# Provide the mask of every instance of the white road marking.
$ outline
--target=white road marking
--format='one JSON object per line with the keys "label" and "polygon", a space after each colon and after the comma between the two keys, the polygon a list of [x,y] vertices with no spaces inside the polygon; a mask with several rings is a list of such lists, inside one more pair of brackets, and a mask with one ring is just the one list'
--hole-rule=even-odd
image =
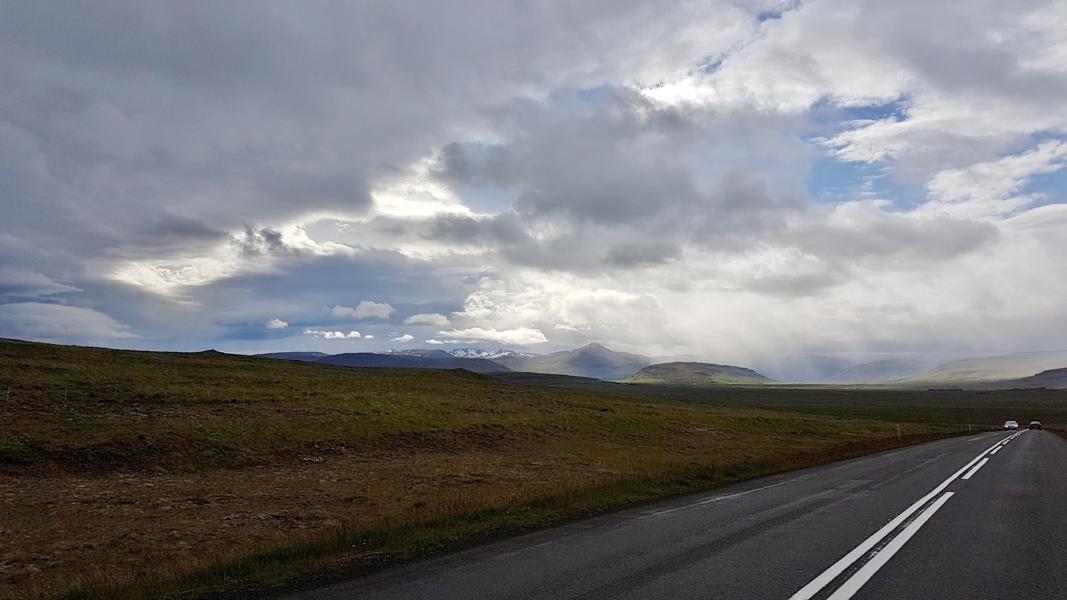
{"label": "white road marking", "polygon": [[925,510],[898,535],[890,541],[887,545],[865,564],[828,598],[828,600],[848,600],[860,590],[867,581],[898,552],[923,525],[953,496],[955,492],[946,492]]}
{"label": "white road marking", "polygon": [[832,565],[806,585],[791,596],[789,600],[808,600],[816,594],[881,541],[923,506],[969,469],[990,451],[1009,439],[1005,438],[979,454],[927,494],[918,500]]}
{"label": "white road marking", "polygon": [[997,446],[991,453],[990,451],[990,456],[994,455],[998,452],[1004,447],[1002,446]]}
{"label": "white road marking", "polygon": [[969,471],[962,477],[963,480],[967,480],[971,478],[977,471],[989,461],[989,458],[984,458],[979,462]]}

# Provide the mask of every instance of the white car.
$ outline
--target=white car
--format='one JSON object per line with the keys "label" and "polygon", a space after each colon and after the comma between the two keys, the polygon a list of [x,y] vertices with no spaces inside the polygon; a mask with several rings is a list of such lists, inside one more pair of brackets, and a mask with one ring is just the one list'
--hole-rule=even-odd
{"label": "white car", "polygon": [[1009,430],[1018,429],[1019,425],[1017,421],[1013,420],[1009,420],[1004,423],[1004,429]]}

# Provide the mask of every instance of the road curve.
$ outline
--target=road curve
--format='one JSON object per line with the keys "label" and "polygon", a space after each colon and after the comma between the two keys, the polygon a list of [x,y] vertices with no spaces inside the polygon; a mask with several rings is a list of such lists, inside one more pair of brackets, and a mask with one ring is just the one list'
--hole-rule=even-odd
{"label": "road curve", "polygon": [[1045,431],[991,432],[938,441],[736,485],[707,494],[679,499],[549,529],[291,596],[295,600],[398,599],[406,598],[651,599],[886,599],[1067,598],[1067,440]]}

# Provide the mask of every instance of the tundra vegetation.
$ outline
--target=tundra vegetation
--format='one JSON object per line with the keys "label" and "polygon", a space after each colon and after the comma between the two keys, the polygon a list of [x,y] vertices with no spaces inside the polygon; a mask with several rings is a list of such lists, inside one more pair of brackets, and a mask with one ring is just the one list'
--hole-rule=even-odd
{"label": "tundra vegetation", "polygon": [[268,593],[380,568],[393,562],[437,554],[501,536],[669,496],[702,491],[733,482],[999,424],[1010,402],[1031,402],[1046,412],[1010,416],[1064,424],[1067,404],[1064,393],[1008,398],[906,391],[771,387],[702,389],[615,385],[582,389],[515,383],[463,371],[353,368],[219,354],[138,352],[62,346],[3,340],[0,353],[0,597],[146,598]]}

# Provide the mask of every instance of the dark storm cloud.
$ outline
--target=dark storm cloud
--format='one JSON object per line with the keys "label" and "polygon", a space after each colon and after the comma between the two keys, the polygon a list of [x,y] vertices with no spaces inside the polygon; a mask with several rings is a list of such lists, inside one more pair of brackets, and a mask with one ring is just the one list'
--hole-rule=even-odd
{"label": "dark storm cloud", "polygon": [[282,239],[281,233],[270,228],[254,229],[250,226],[246,226],[243,236],[236,236],[231,240],[241,256],[247,258],[270,255],[299,254],[297,250],[287,248]]}

